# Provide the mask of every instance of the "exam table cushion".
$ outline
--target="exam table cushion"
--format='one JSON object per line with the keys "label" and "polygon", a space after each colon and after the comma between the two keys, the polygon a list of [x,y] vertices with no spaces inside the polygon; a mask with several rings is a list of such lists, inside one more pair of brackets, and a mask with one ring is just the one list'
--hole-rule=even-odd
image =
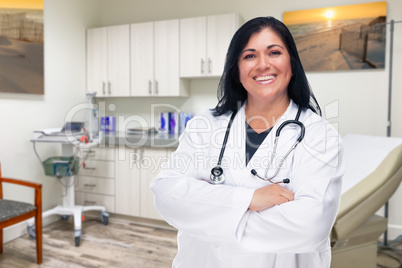
{"label": "exam table cushion", "polygon": [[398,138],[380,137],[357,135],[347,135],[344,139],[344,155],[346,163],[346,171],[343,180],[343,187],[340,207],[337,216],[333,230],[333,239],[344,239],[354,230],[374,214],[392,195],[396,191],[402,179],[402,139]]}
{"label": "exam table cushion", "polygon": [[34,205],[27,203],[10,200],[2,199],[0,199],[0,222],[4,221],[8,219],[13,218],[31,211],[35,210],[36,208]]}

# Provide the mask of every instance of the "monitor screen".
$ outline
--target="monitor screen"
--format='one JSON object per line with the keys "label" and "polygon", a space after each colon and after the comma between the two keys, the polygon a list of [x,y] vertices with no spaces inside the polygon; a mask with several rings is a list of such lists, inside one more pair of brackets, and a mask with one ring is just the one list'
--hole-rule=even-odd
{"label": "monitor screen", "polygon": [[81,132],[84,126],[84,123],[82,122],[66,122],[63,127],[61,131],[64,132],[68,131],[69,132]]}

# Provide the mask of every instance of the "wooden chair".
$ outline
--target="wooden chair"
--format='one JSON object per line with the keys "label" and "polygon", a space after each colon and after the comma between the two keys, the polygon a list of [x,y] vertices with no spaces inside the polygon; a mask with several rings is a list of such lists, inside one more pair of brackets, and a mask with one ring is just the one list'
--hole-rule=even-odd
{"label": "wooden chair", "polygon": [[[1,165],[0,167],[0,253],[4,252],[3,251],[3,229],[7,227],[26,220],[30,218],[35,217],[35,231],[36,239],[37,259],[37,263],[40,264],[42,263],[42,185],[37,183],[27,181],[8,178],[2,177],[1,172]],[[34,205],[28,203],[4,199],[3,198],[3,192],[2,183],[8,183],[30,187],[35,189],[35,200]]]}

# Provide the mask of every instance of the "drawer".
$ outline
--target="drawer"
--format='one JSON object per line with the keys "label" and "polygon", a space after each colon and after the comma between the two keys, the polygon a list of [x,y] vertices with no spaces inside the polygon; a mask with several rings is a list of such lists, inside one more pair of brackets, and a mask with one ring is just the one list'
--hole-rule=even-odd
{"label": "drawer", "polygon": [[79,176],[77,180],[77,182],[75,190],[78,191],[82,192],[100,194],[111,195],[115,195],[115,183],[114,179],[97,177],[93,177]]}
{"label": "drawer", "polygon": [[105,207],[107,212],[111,212],[114,213],[115,211],[115,201],[114,196],[110,196],[97,194],[88,193],[80,192],[76,192],[75,195],[75,202],[77,205],[88,206],[103,206]]}
{"label": "drawer", "polygon": [[115,159],[115,152],[114,148],[92,148],[88,149],[83,149],[82,152],[82,158],[85,158],[86,156],[86,160],[99,160],[114,161]]}
{"label": "drawer", "polygon": [[81,168],[79,172],[79,176],[91,176],[107,178],[114,178],[115,176],[115,162],[104,161],[98,160],[86,160],[85,163],[86,163],[85,168]]}

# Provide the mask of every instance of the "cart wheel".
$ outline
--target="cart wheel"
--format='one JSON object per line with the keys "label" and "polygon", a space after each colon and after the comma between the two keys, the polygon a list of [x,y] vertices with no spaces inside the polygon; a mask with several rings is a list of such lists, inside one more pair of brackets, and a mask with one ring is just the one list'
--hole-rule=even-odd
{"label": "cart wheel", "polygon": [[35,229],[35,225],[31,225],[33,226],[27,226],[27,231],[29,235],[29,236],[31,239],[35,239],[36,237]]}
{"label": "cart wheel", "polygon": [[109,214],[105,211],[101,211],[100,216],[101,220],[104,225],[108,225],[109,219]]}
{"label": "cart wheel", "polygon": [[81,237],[80,236],[76,236],[78,237],[75,237],[75,245],[77,248],[80,244]]}
{"label": "cart wheel", "polygon": [[82,233],[81,230],[75,230],[74,234],[75,236],[75,246],[78,247],[80,245]]}
{"label": "cart wheel", "polygon": [[70,217],[70,215],[61,215],[61,219],[64,221],[68,221]]}

